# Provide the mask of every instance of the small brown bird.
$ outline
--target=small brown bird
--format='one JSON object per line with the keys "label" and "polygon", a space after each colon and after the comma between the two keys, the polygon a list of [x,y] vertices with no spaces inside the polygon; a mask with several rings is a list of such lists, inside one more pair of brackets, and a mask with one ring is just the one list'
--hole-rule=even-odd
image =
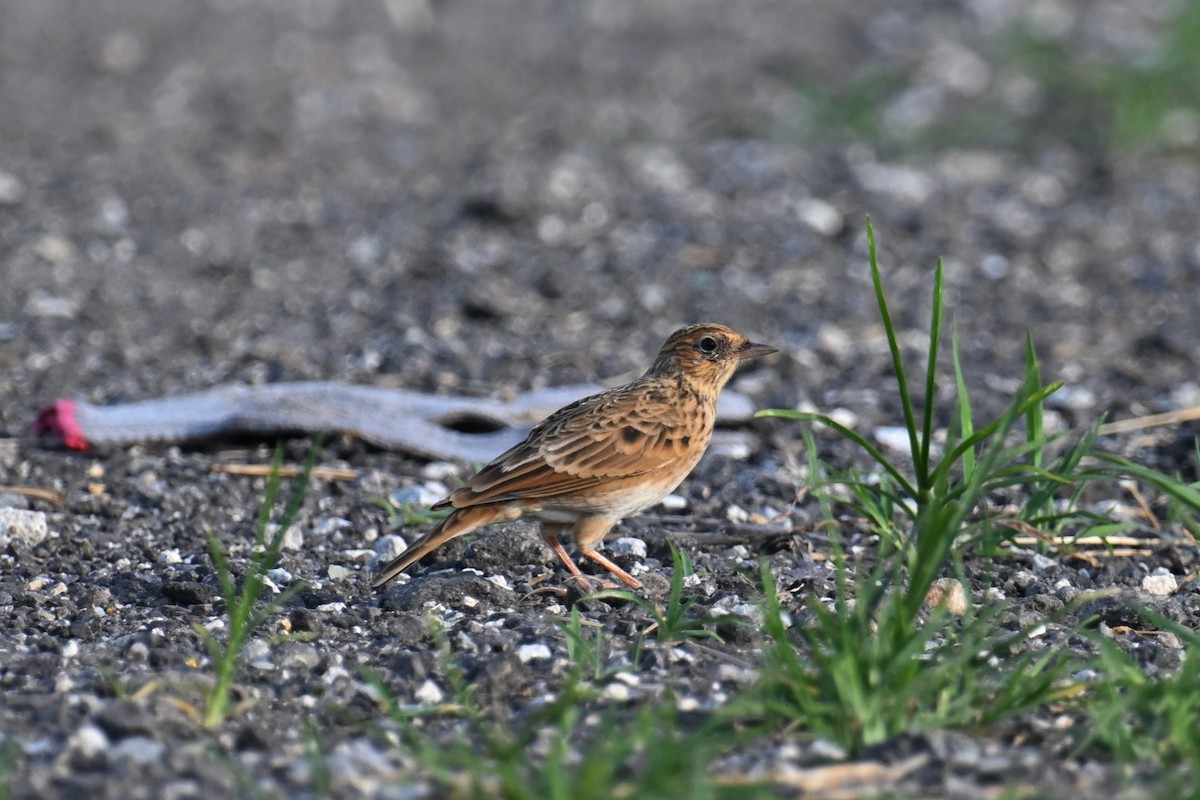
{"label": "small brown bird", "polygon": [[371,583],[376,589],[449,540],[483,526],[528,516],[540,521],[542,537],[587,592],[592,583],[569,556],[557,537],[570,528],[579,553],[600,564],[632,589],[641,588],[641,583],[594,548],[620,519],[650,507],[678,486],[700,460],[712,437],[718,394],[742,361],[776,352],[776,348],[754,343],[734,330],[718,324],[699,324],[681,328],[668,338],[650,369],[637,381],[584,398],[564,407],[535,426],[524,441],[497,457],[448,497],[435,504],[433,509],[453,509],[448,516],[383,569]]}

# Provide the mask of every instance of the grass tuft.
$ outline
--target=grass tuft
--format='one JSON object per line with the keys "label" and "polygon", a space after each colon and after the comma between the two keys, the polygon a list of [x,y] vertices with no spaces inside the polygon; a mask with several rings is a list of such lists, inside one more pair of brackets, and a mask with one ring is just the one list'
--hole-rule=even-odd
{"label": "grass tuft", "polygon": [[282,445],[277,446],[255,532],[255,544],[241,586],[236,583],[229,561],[214,532],[208,534],[209,551],[219,584],[226,617],[226,635],[223,642],[199,623],[194,626],[205,645],[215,672],[215,681],[204,697],[203,726],[210,729],[220,726],[234,710],[232,699],[235,679],[243,664],[245,648],[251,637],[267,619],[303,588],[304,584],[298,581],[261,604],[268,583],[267,575],[278,563],[285,535],[299,513],[313,468],[320,453],[319,438],[313,445],[281,515],[271,534],[271,521],[279,489],[283,454]]}

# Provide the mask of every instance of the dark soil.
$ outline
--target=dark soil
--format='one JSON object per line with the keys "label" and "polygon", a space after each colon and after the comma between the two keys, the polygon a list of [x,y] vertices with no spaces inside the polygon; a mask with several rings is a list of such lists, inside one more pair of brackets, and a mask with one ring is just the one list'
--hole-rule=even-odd
{"label": "dark soil", "polygon": [[[381,594],[367,589],[388,520],[374,499],[463,474],[342,439],[327,442],[319,463],[358,471],[354,481],[314,481],[276,580],[309,586],[262,630],[238,686],[250,704],[214,734],[202,729],[179,701],[210,674],[197,625],[213,628],[223,618],[205,537],[211,530],[244,566],[265,481],[210,471],[214,463],[268,461],[271,442],[225,441],[75,454],[27,437],[36,409],[61,396],[118,404],[228,383],[324,379],[476,395],[627,376],[644,369],[665,336],[684,322],[721,321],[783,351],[745,371],[732,384],[763,407],[843,409],[865,433],[902,421],[867,270],[864,216],[872,215],[895,319],[915,364],[922,352],[934,263],[946,258],[947,297],[979,415],[1002,410],[1022,377],[1026,331],[1032,333],[1047,379],[1065,379],[1047,425],[1073,426],[1197,404],[1200,165],[1186,154],[1108,156],[1053,143],[1022,150],[958,149],[886,158],[851,140],[805,137],[799,80],[839,82],[870,60],[923,63],[938,46],[965,48],[987,63],[998,28],[1023,24],[1021,3],[921,4],[902,17],[886,3],[701,0],[625,3],[219,0],[0,1],[0,431],[0,484],[63,489],[64,508],[0,492],[0,505],[45,512],[50,535],[41,541],[9,540],[0,558],[0,727],[20,748],[7,782],[13,797],[179,798],[311,792],[307,723],[321,731],[336,797],[405,796],[394,781],[406,758],[357,723],[380,714],[362,670],[374,670],[402,703],[433,702],[448,691],[428,617],[442,621],[453,655],[485,701],[520,712],[559,683],[568,668],[560,621],[571,598],[535,590],[562,583],[562,570],[524,523],[452,547]],[[751,614],[762,554],[799,615],[807,596],[831,594],[827,540],[811,534],[816,507],[797,495],[804,456],[795,425],[763,421],[725,432],[679,493],[685,502],[626,521],[608,542],[658,597],[671,579],[669,541],[683,542],[702,577],[687,586],[702,612]],[[908,737],[867,755],[885,764],[929,757],[899,788],[920,796],[991,797],[998,786],[1036,787],[1049,796],[1113,797],[1121,786],[1101,754],[1077,752],[1052,721],[1000,741],[963,733]],[[1014,554],[986,573],[1022,623],[1061,606],[1070,591],[1115,590],[1094,612],[1109,627],[1147,628],[1129,605],[1153,600],[1141,582],[1157,566],[1180,578],[1182,591],[1156,603],[1167,616],[1199,628],[1191,544],[1161,539],[1146,523],[1147,555],[1066,559]],[[685,712],[712,709],[746,686],[757,637],[732,626],[726,642],[649,647],[636,679],[611,695],[632,704],[660,702],[669,690]],[[1154,32],[1136,3],[1060,2],[1072,37],[1085,49],[1112,50],[1129,20]],[[1193,430],[1168,429],[1105,443],[1147,465],[1195,477]],[[618,661],[648,621],[635,605],[590,602],[584,616],[603,625]],[[731,760],[729,772],[751,774],[821,759],[786,738]],[[1144,638],[1147,670],[1171,668],[1179,651]],[[823,457],[844,466],[857,456],[822,434]],[[311,640],[272,646],[284,623]],[[957,85],[929,59],[930,85]],[[288,442],[289,462],[303,459],[306,443]]]}

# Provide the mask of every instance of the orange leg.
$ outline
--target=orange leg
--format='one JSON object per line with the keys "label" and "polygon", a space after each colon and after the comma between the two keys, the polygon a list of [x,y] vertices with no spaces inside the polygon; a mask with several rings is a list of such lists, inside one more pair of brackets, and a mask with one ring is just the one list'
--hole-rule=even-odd
{"label": "orange leg", "polygon": [[580,553],[598,563],[617,577],[630,588],[636,590],[642,588],[642,583],[609,559],[597,551],[588,546],[580,549]]}
{"label": "orange leg", "polygon": [[580,553],[599,564],[623,582],[628,587],[635,590],[642,588],[642,583],[609,559],[595,550],[593,546],[602,541],[618,520],[599,516],[587,516],[578,518],[573,529],[574,538]]}
{"label": "orange leg", "polygon": [[560,559],[574,578],[578,581],[586,594],[593,591],[593,585],[591,579],[585,576],[569,555],[558,538],[558,533],[570,526],[564,525],[543,523],[541,533],[544,541]]}

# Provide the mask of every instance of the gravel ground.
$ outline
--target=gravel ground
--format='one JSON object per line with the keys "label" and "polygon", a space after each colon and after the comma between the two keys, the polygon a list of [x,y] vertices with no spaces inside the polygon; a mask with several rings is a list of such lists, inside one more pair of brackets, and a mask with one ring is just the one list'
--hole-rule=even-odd
{"label": "gravel ground", "polygon": [[[645,368],[667,333],[685,322],[722,321],[783,352],[743,372],[732,385],[762,406],[837,408],[865,432],[900,423],[867,270],[864,215],[872,215],[897,324],[912,355],[919,356],[934,263],[945,256],[948,299],[981,415],[1003,408],[1022,374],[1025,331],[1032,332],[1048,377],[1066,380],[1047,424],[1077,425],[1197,404],[1200,166],[1186,153],[1131,154],[1115,159],[1056,142],[1021,150],[962,148],[887,157],[860,143],[814,136],[797,88],[802,78],[838,85],[865,60],[904,65],[919,81],[890,108],[896,126],[986,91],[1010,99],[1016,115],[1051,115],[1029,79],[994,67],[994,41],[1007,28],[1038,25],[1098,55],[1135,53],[1152,39],[1158,4],[1078,1],[925,3],[900,16],[885,3],[700,0],[537,2],[138,0],[0,0],[0,432],[0,483],[62,489],[65,507],[0,492],[0,688],[0,727],[23,748],[9,783],[14,797],[214,797],[257,789],[290,797],[312,789],[303,723],[322,729],[336,797],[401,796],[390,780],[404,758],[334,712],[377,713],[361,668],[377,670],[402,702],[433,702],[447,693],[426,615],[444,622],[454,654],[486,700],[520,710],[563,678],[568,664],[559,621],[570,599],[532,591],[562,578],[534,531],[521,524],[445,548],[441,561],[378,595],[366,585],[391,532],[376,499],[450,483],[464,472],[337,439],[326,444],[320,464],[354,469],[354,480],[315,480],[276,577],[308,584],[280,617],[311,640],[275,646],[257,639],[240,688],[253,703],[214,735],[202,730],[172,698],[207,674],[197,626],[222,618],[204,537],[211,530],[244,561],[264,481],[212,471],[215,464],[269,459],[268,443],[236,440],[73,454],[27,438],[35,410],[59,396],[116,404],[225,384],[323,379],[478,395],[629,376]],[[671,579],[669,541],[684,542],[701,577],[687,588],[708,613],[749,614],[762,553],[799,614],[807,595],[831,593],[827,542],[808,533],[815,509],[797,497],[803,453],[794,426],[765,421],[725,431],[671,504],[624,523],[609,546],[660,595]],[[1010,782],[1050,796],[1114,796],[1112,768],[1072,750],[1052,721],[1005,742],[959,733],[908,737],[872,755],[885,765],[923,758],[897,785],[919,796],[989,797]],[[1096,611],[1110,627],[1129,623],[1134,599],[1197,629],[1194,549],[1150,538],[1142,555],[1084,560],[1013,555],[989,576],[1023,618],[1059,605],[1070,591],[1116,590]],[[654,702],[669,689],[686,711],[715,707],[751,679],[740,656],[755,640],[733,627],[726,642],[649,647],[642,670],[610,687],[615,702]],[[1194,475],[1192,431],[1169,430],[1111,443],[1151,467]],[[589,603],[584,614],[607,630],[615,654],[627,651],[646,615],[631,605]],[[776,747],[733,756],[730,771],[776,770],[820,756],[782,738]],[[1146,636],[1140,650],[1150,671],[1177,663],[1179,649]],[[1145,580],[1157,567],[1183,584],[1161,598]],[[850,451],[822,437],[823,457],[846,464]]]}

